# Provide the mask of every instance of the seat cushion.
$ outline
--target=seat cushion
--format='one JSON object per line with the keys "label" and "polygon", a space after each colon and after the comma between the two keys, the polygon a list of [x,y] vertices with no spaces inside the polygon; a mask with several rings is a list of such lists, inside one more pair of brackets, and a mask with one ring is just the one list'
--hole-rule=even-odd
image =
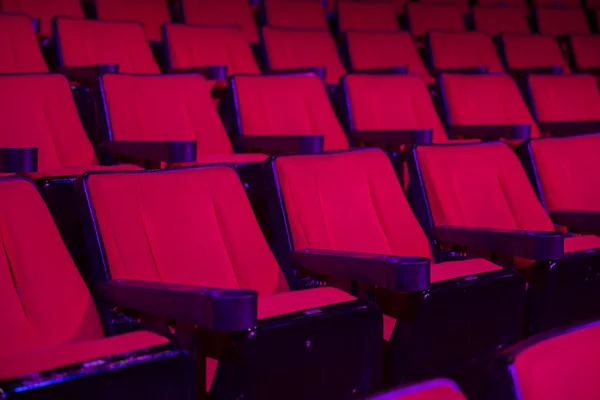
{"label": "seat cushion", "polygon": [[131,351],[168,343],[167,339],[150,332],[140,331],[102,339],[79,342],[6,357],[0,357],[0,380],[13,378],[38,372],[87,361],[107,356]]}
{"label": "seat cushion", "polygon": [[444,262],[437,264],[431,264],[430,279],[431,283],[474,275],[482,273],[500,270],[502,268],[495,264],[485,259],[468,259],[468,260]]}
{"label": "seat cushion", "polygon": [[569,253],[593,249],[600,248],[600,237],[593,235],[584,235],[582,236],[577,236],[565,238],[564,243],[564,249],[565,253]]}
{"label": "seat cushion", "polygon": [[107,166],[95,165],[73,166],[50,169],[27,174],[28,177],[34,180],[41,178],[48,177],[77,176],[89,171],[115,171],[138,170],[143,169],[135,165],[127,164],[119,164],[117,165]]}
{"label": "seat cushion", "polygon": [[329,287],[324,288],[320,288],[283,292],[269,296],[261,296],[258,300],[258,319],[262,319],[319,307],[355,300],[355,297],[339,289]]}

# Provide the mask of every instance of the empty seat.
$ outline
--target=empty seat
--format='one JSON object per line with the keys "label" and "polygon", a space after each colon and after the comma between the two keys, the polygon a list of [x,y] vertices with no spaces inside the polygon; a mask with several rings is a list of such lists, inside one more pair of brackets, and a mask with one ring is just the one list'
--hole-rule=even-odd
{"label": "empty seat", "polygon": [[[165,387],[169,387],[169,397],[186,400],[189,388],[185,378],[192,366],[182,351],[177,349],[165,338],[149,332],[141,331],[110,337],[105,336],[103,326],[91,295],[72,260],[34,183],[22,178],[5,178],[0,181],[0,212],[5,216],[2,220],[2,259],[0,270],[0,300],[2,304],[0,310],[3,326],[0,336],[0,385],[3,396],[14,397],[61,398],[85,398],[114,396],[114,390],[141,394],[146,398],[161,399],[165,393]],[[147,382],[144,374],[150,374],[154,378]]]}
{"label": "empty seat", "polygon": [[337,12],[338,20],[338,28],[340,32],[345,32],[351,29],[368,30],[389,30],[394,31],[399,29],[398,23],[393,4],[389,2],[363,2],[345,1],[339,3]]}
{"label": "empty seat", "polygon": [[523,11],[516,7],[473,7],[473,18],[475,30],[492,35],[496,35],[502,33],[521,33],[526,34],[531,31],[527,18]]}
{"label": "empty seat", "polygon": [[437,30],[446,31],[454,31],[461,32],[466,31],[466,27],[463,18],[459,9],[451,6],[415,3],[408,3],[407,8],[407,12],[410,31],[416,38],[422,38],[430,31]]}
{"label": "empty seat", "polygon": [[440,5],[445,5],[455,7],[459,9],[461,13],[465,15],[469,13],[469,0],[419,0],[419,3],[425,4]]}
{"label": "empty seat", "polygon": [[40,23],[39,28],[39,33],[40,37],[48,37],[52,35],[51,22],[55,17],[60,16],[79,18],[85,18],[84,13],[79,0],[54,0],[50,1],[44,0],[0,0],[0,12],[23,13],[32,18],[39,19]]}
{"label": "empty seat", "polygon": [[263,27],[262,33],[267,56],[268,67],[274,71],[313,68],[325,68],[325,82],[329,84],[337,84],[339,80],[346,72],[338,54],[335,42],[327,30],[291,29],[282,29]]}
{"label": "empty seat", "polygon": [[597,75],[600,73],[600,35],[570,35],[570,41],[574,64],[577,71],[583,72],[588,71]]}
{"label": "empty seat", "polygon": [[579,34],[586,34],[591,32],[583,8],[540,8],[535,10],[537,26],[539,33],[556,35]]}
{"label": "empty seat", "polygon": [[29,73],[48,72],[48,68],[42,54],[30,19],[25,14],[0,14],[0,73],[4,74],[11,73]]}
{"label": "empty seat", "polygon": [[[502,34],[500,38],[501,47],[506,61],[507,66],[510,72],[520,76],[523,73],[532,72],[547,73],[558,72],[569,73],[569,67],[567,62],[555,37],[550,35],[534,34],[525,35],[517,34]],[[556,66],[558,69],[553,70]]]}
{"label": "empty seat", "polygon": [[517,7],[526,12],[528,8],[526,0],[477,0],[477,5],[485,7],[503,7],[501,8],[508,7]]}
{"label": "empty seat", "polygon": [[259,74],[260,70],[244,35],[241,29],[235,27],[195,26],[179,24],[166,24],[164,30],[169,68],[180,69],[221,65],[227,66],[227,75],[242,74]]}
{"label": "empty seat", "polygon": [[133,22],[116,22],[88,20],[58,17],[55,21],[55,32],[58,45],[59,58],[62,66],[69,67],[91,66],[106,64],[116,64],[119,68],[119,72],[124,73],[160,74],[160,70],[151,49],[142,24]]}
{"label": "empty seat", "polygon": [[142,23],[148,40],[158,42],[161,40],[161,29],[162,25],[171,21],[168,7],[165,0],[136,0],[132,1],[108,0],[94,0],[95,7],[98,19],[102,20],[125,21],[138,21]]}
{"label": "empty seat", "polygon": [[258,32],[249,2],[234,0],[181,0],[181,6],[184,20],[186,24],[211,25],[230,25],[239,26],[243,31],[247,39],[250,44],[259,44],[259,38]]}
{"label": "empty seat", "polygon": [[416,73],[428,84],[434,83],[435,81],[425,66],[411,35],[407,32],[367,32],[351,31],[346,33],[346,42],[348,53],[349,63],[353,71],[364,71],[390,68],[407,67],[409,73]]}
{"label": "empty seat", "polygon": [[435,379],[389,391],[376,396],[371,397],[370,400],[435,400],[465,400],[466,398],[455,383],[446,379]]}
{"label": "empty seat", "polygon": [[533,0],[531,4],[535,7],[545,8],[550,8],[554,7],[561,8],[565,7],[576,8],[581,6],[581,2],[578,0]]}
{"label": "empty seat", "polygon": [[502,63],[497,53],[496,48],[490,36],[482,33],[474,32],[430,32],[428,35],[428,43],[430,48],[431,60],[434,71],[439,72],[458,70],[472,70],[481,73],[496,73],[504,71]]}
{"label": "empty seat", "polygon": [[319,1],[299,1],[265,0],[265,16],[267,25],[275,27],[296,28],[321,29],[328,29],[326,15],[322,5]]}

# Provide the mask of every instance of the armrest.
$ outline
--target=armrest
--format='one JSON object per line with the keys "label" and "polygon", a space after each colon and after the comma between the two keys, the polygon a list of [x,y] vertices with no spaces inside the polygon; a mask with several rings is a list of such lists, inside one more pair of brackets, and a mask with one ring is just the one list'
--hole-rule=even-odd
{"label": "armrest", "polygon": [[600,67],[593,67],[589,68],[578,68],[578,72],[580,73],[584,73],[593,75],[600,76]]}
{"label": "armrest", "polygon": [[280,74],[300,74],[313,73],[318,76],[322,80],[324,80],[326,76],[326,71],[325,67],[308,67],[304,68],[300,68],[280,69],[270,69],[269,74],[279,75]]}
{"label": "armrest", "polygon": [[456,125],[450,126],[454,136],[459,136],[470,139],[494,140],[503,139],[512,139],[525,140],[529,138],[531,129],[531,125],[521,124],[516,125]]}
{"label": "armrest", "polygon": [[431,234],[435,239],[444,243],[456,245],[471,249],[481,249],[496,253],[525,258],[531,260],[548,261],[561,259],[564,254],[564,243],[563,234],[556,232],[544,232],[513,230],[506,230],[475,228],[467,227],[439,226],[431,228]]}
{"label": "armrest", "polygon": [[534,74],[544,74],[559,75],[563,73],[563,67],[558,65],[553,66],[542,67],[524,68],[514,68],[510,69],[510,73],[514,76],[518,78],[525,78],[529,75]]}
{"label": "armrest", "polygon": [[486,74],[488,73],[488,68],[483,66],[479,67],[459,68],[446,68],[436,69],[437,74],[448,73],[467,74],[471,75]]}
{"label": "armrest", "polygon": [[212,65],[208,66],[185,68],[170,68],[168,73],[173,74],[198,74],[203,75],[206,79],[211,80],[226,80],[228,75],[227,72],[227,65]]}
{"label": "armrest", "polygon": [[65,67],[67,66],[57,67],[56,72],[65,75],[69,80],[81,83],[93,82],[101,75],[107,73],[119,73],[119,66],[115,64],[103,64],[101,65],[79,66]]}
{"label": "armrest", "polygon": [[305,153],[303,154],[319,153],[323,151],[324,139],[323,135],[264,135],[243,135],[237,138],[237,143],[247,149],[256,149],[263,152],[271,154],[276,153]]}
{"label": "armrest", "polygon": [[585,233],[600,233],[600,212],[596,211],[582,211],[560,210],[549,211],[549,215],[554,222],[560,225],[568,227],[570,231]]}
{"label": "armrest", "polygon": [[540,122],[539,126],[542,133],[546,133],[552,136],[566,136],[593,133],[600,133],[600,121],[563,121],[559,122]]}
{"label": "armrest", "polygon": [[179,162],[196,162],[197,146],[197,141],[105,141],[98,146],[100,150],[127,157],[131,157],[158,162],[176,163]]}
{"label": "armrest", "polygon": [[378,68],[364,69],[354,70],[353,72],[355,73],[381,75],[393,74],[404,75],[408,73],[408,66],[399,66],[397,67]]}
{"label": "armrest", "polygon": [[246,330],[255,327],[257,320],[257,292],[248,290],[217,289],[188,285],[136,280],[113,280],[100,283],[97,288],[99,296],[105,301],[111,304],[149,314],[165,317],[192,324],[205,329],[230,332]]}
{"label": "armrest", "polygon": [[37,172],[38,162],[38,148],[0,148],[0,172],[7,173],[20,173]]}
{"label": "armrest", "polygon": [[368,143],[374,143],[380,145],[395,145],[420,144],[430,144],[432,141],[432,129],[407,129],[405,130],[354,130],[350,132],[350,136],[356,140]]}
{"label": "armrest", "polygon": [[357,281],[387,289],[401,291],[420,291],[430,289],[430,259],[422,257],[408,257],[381,255],[340,251],[309,249],[299,251],[294,251],[290,253],[292,264],[296,267],[311,272],[329,275]]}

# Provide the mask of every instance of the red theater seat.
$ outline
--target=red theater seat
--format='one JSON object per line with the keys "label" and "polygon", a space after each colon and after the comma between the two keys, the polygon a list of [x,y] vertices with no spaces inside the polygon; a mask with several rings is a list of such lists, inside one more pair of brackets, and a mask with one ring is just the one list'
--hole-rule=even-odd
{"label": "red theater seat", "polygon": [[389,2],[361,2],[348,1],[339,3],[337,12],[339,28],[339,32],[345,32],[352,29],[365,30],[387,30],[394,31],[399,30],[398,22],[396,16],[393,4]]}
{"label": "red theater seat", "polygon": [[523,10],[517,7],[486,7],[480,6],[473,8],[473,18],[475,30],[481,32],[491,35],[497,35],[501,33],[519,33],[526,34],[532,31],[527,20],[526,15]]}
{"label": "red theater seat", "polygon": [[552,7],[561,8],[576,8],[581,6],[581,2],[578,0],[533,0],[531,4],[535,7],[545,8],[554,8]]}
{"label": "red theater seat", "polygon": [[427,381],[409,386],[402,387],[370,398],[370,400],[466,400],[466,398],[455,383],[446,379],[437,379],[435,380]]}
{"label": "red theater seat", "polygon": [[263,27],[262,32],[269,68],[273,71],[284,70],[282,71],[297,70],[309,68],[325,68],[325,77],[324,81],[328,84],[338,84],[339,80],[346,72],[338,54],[335,42],[327,30],[293,29],[282,29]]}
{"label": "red theater seat", "polygon": [[469,13],[469,0],[419,0],[419,3],[425,4],[438,5],[445,5],[455,7],[459,9],[461,13],[465,15]]}
{"label": "red theater seat", "polygon": [[583,8],[576,8],[540,8],[535,10],[537,25],[539,33],[555,35],[582,34],[589,34],[590,30]]}
{"label": "red theater seat", "polygon": [[437,73],[466,70],[476,70],[480,73],[497,73],[505,71],[503,67],[491,37],[485,34],[476,32],[430,32],[428,35],[428,42],[430,50],[432,66]]}
{"label": "red theater seat", "polygon": [[509,71],[516,76],[521,76],[530,73],[566,73],[570,72],[568,64],[555,37],[550,35],[532,34],[528,35],[512,34],[507,33],[500,36],[501,46]]}
{"label": "red theater seat", "polygon": [[40,20],[39,33],[40,37],[48,37],[52,35],[51,22],[56,16],[62,16],[76,18],[85,18],[84,13],[79,0],[54,0],[50,1],[46,0],[0,0],[0,12],[23,13],[29,16]]}
{"label": "red theater seat", "polygon": [[451,31],[462,32],[467,30],[459,8],[443,5],[426,4],[416,3],[407,3],[407,12],[410,29],[410,31],[415,38],[422,38],[430,31],[438,30],[443,31]]}
{"label": "red theater seat", "polygon": [[353,71],[358,72],[368,72],[372,70],[407,67],[408,72],[417,74],[428,84],[433,84],[435,81],[425,66],[412,37],[409,32],[380,32],[350,31],[346,33],[346,42],[348,50],[349,61]]}
{"label": "red theater seat", "polygon": [[588,71],[596,75],[600,75],[600,35],[571,35],[570,38],[571,47],[575,66],[577,70],[583,72]]}
{"label": "red theater seat", "polygon": [[297,1],[275,0],[266,0],[265,4],[266,24],[273,27],[294,28],[319,29],[328,29],[326,14],[324,9],[319,1]]}
{"label": "red theater seat", "polygon": [[171,22],[168,6],[165,0],[136,0],[132,1],[110,0],[93,0],[94,2],[98,19],[102,20],[123,21],[129,22],[136,21],[143,23],[145,33],[148,40],[156,42],[161,41],[161,28],[163,24]]}
{"label": "red theater seat", "polygon": [[21,73],[31,73],[48,72],[48,68],[42,54],[30,19],[25,14],[0,14],[0,74]]}
{"label": "red theater seat", "polygon": [[477,0],[477,5],[485,7],[515,7],[521,8],[524,12],[528,10],[528,6],[526,0]]}

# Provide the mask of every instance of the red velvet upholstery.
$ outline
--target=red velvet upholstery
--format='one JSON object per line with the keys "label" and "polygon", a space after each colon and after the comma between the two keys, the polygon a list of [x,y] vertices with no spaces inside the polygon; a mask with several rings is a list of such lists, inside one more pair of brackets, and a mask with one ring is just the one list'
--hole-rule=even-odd
{"label": "red velvet upholstery", "polygon": [[408,66],[408,72],[418,74],[426,83],[431,84],[435,82],[426,68],[410,33],[406,32],[348,31],[346,36],[351,63],[354,69],[359,70],[383,68],[389,68],[401,66]]}
{"label": "red velvet upholstery", "polygon": [[512,373],[520,399],[527,400],[547,399],[554,400],[570,398],[575,399],[594,399],[600,392],[600,381],[597,377],[598,363],[600,356],[600,323],[595,322],[585,326],[547,339],[532,345],[517,354],[512,365]]}
{"label": "red velvet upholstery", "polygon": [[95,358],[163,343],[165,339],[150,333],[142,332],[104,339],[103,329],[92,298],[84,282],[81,278],[37,189],[32,182],[21,179],[0,180],[0,208],[1,220],[0,239],[3,249],[0,264],[0,318],[3,322],[0,332],[0,379],[5,379]]}
{"label": "red velvet upholstery", "polygon": [[243,32],[239,29],[234,27],[198,26],[192,26],[180,24],[167,24],[165,28],[166,40],[171,68],[189,68],[202,66],[221,65],[227,65],[228,75],[241,74],[261,74],[258,66]]}
{"label": "red velvet upholstery", "polygon": [[433,68],[438,70],[462,68],[487,67],[489,73],[496,73],[505,71],[503,67],[491,37],[485,34],[476,32],[431,32],[429,35],[429,41],[431,48]]}
{"label": "red velvet upholstery", "polygon": [[154,57],[147,39],[143,27],[140,23],[112,22],[65,18],[57,18],[56,22],[60,53],[63,65],[68,66],[83,66],[103,64],[118,64],[120,73],[132,73],[159,74],[160,70]]}
{"label": "red velvet upholstery", "polygon": [[528,7],[526,0],[477,0],[477,5],[487,7],[494,7],[501,8],[512,7],[516,7],[520,8],[525,11],[529,8]]}
{"label": "red velvet upholstery", "polygon": [[585,34],[590,33],[590,31],[584,11],[582,8],[540,8],[536,10],[538,29],[540,33],[556,35],[573,34]]}
{"label": "red velvet upholstery", "polygon": [[570,35],[571,46],[576,66],[581,69],[590,68],[600,68],[600,35]]}
{"label": "red velvet upholstery", "polygon": [[77,18],[85,18],[84,13],[79,0],[0,0],[0,12],[23,13],[32,18],[36,18],[40,20],[40,37],[48,37],[52,35],[51,26],[52,19],[58,16],[63,16]]}
{"label": "red velvet upholstery", "polygon": [[486,33],[490,35],[496,35],[505,32],[526,34],[530,32],[530,28],[525,14],[521,8],[515,7],[473,7],[473,17],[475,29],[480,32]]}
{"label": "red velvet upholstery", "polygon": [[434,380],[426,381],[397,389],[369,398],[372,400],[466,400],[466,398],[455,383],[446,379],[436,379]]}
{"label": "red velvet upholstery", "polygon": [[345,32],[350,29],[367,30],[389,30],[394,31],[399,30],[399,26],[393,4],[389,2],[358,2],[350,1],[348,2],[341,2],[338,6],[338,14],[339,32]]}
{"label": "red velvet upholstery", "polygon": [[569,73],[569,68],[558,43],[554,37],[550,35],[532,34],[528,35],[516,34],[503,34],[502,37],[504,52],[509,68],[530,68],[554,66],[563,66],[563,73]]}
{"label": "red velvet upholstery", "polygon": [[252,44],[259,44],[259,37],[254,18],[252,14],[252,10],[248,2],[236,0],[181,0],[181,6],[183,10],[184,18],[186,24],[227,26],[239,26],[244,32],[248,42]]}
{"label": "red velvet upholstery", "polygon": [[429,31],[435,30],[465,32],[466,29],[460,9],[451,6],[415,3],[407,3],[407,11],[411,33],[417,37],[422,37]]}
{"label": "red velvet upholstery", "polygon": [[440,5],[445,5],[455,7],[460,10],[462,14],[468,14],[470,10],[469,9],[469,0],[419,0],[419,3],[425,4]]}
{"label": "red velvet upholstery", "polygon": [[268,25],[273,27],[296,28],[319,29],[328,29],[325,12],[319,1],[305,1],[265,0],[265,8],[266,18]]}
{"label": "red velvet upholstery", "polygon": [[163,24],[171,22],[169,11],[167,4],[164,0],[129,0],[125,1],[119,0],[94,0],[98,19],[102,20],[125,21],[138,21],[143,23],[146,36],[150,41],[161,41],[161,28]]}
{"label": "red velvet upholstery", "polygon": [[447,104],[448,117],[452,125],[494,125],[531,124],[531,137],[539,137],[540,133],[535,122],[528,109],[515,82],[510,76],[505,74],[476,75],[443,74],[440,80],[442,91]]}
{"label": "red velvet upholstery", "polygon": [[48,68],[41,52],[30,18],[23,14],[0,14],[0,74],[17,73],[25,73],[48,72]]}
{"label": "red velvet upholstery", "polygon": [[311,74],[290,76],[242,76],[236,77],[234,83],[238,104],[239,119],[243,135],[294,135],[311,134],[324,136],[324,150],[348,149],[348,143],[346,137],[334,112],[322,82],[317,76]]}
{"label": "red velvet upholstery", "polygon": [[327,30],[280,29],[264,27],[262,31],[269,64],[271,69],[287,69],[317,67],[326,67],[326,73],[325,82],[331,84],[337,84],[346,71],[339,57],[335,42]]}
{"label": "red velvet upholstery", "polygon": [[107,109],[114,140],[193,140],[197,141],[197,150],[198,162],[262,161],[266,156],[253,154],[234,154],[232,146],[213,103],[208,82],[201,75],[170,75],[156,76],[109,74],[103,76],[102,81]]}
{"label": "red velvet upholstery", "polygon": [[374,75],[356,75],[347,75],[345,82],[354,128],[364,130],[422,129],[433,129],[433,142],[437,143],[449,141],[447,135],[433,104],[427,87],[421,78],[415,75],[398,75],[394,76]]}
{"label": "red velvet upholstery", "polygon": [[566,76],[556,75],[533,75],[528,78],[528,83],[533,103],[533,109],[539,122],[568,121],[600,121],[600,93],[598,89],[596,77],[589,75],[570,75]]}
{"label": "red velvet upholstery", "polygon": [[535,7],[541,7],[539,8],[546,7],[548,8],[553,7],[570,7],[572,8],[581,6],[581,2],[578,0],[533,0],[531,4]]}

